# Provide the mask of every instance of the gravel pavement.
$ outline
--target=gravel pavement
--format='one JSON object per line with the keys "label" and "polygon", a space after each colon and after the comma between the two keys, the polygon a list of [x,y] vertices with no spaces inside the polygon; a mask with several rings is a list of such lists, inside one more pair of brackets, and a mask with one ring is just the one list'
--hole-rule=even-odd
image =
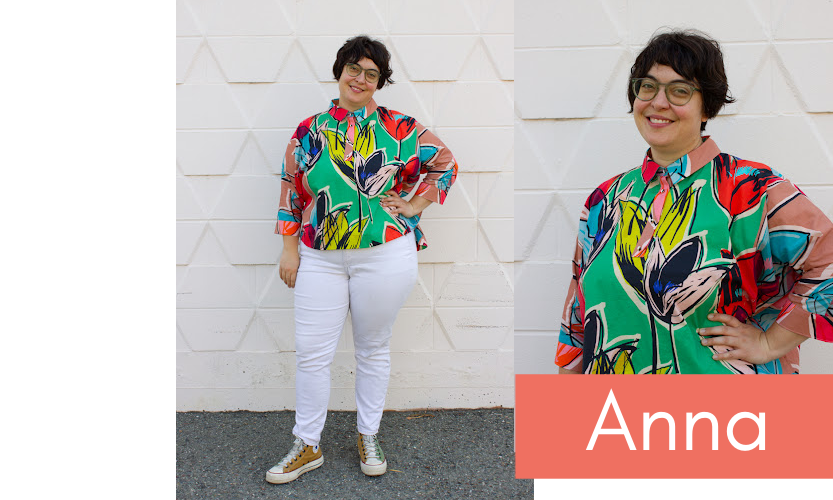
{"label": "gravel pavement", "polygon": [[284,499],[486,499],[533,499],[533,480],[514,480],[513,425],[513,409],[480,409],[476,410],[430,410],[399,412],[386,411],[380,427],[380,440],[388,461],[388,472],[383,476],[371,478],[361,473],[356,445],[356,412],[329,411],[321,442],[325,461],[322,466],[301,476],[290,484],[274,485],[264,481],[265,472],[282,458],[291,446],[294,412],[177,412],[176,498],[180,500]]}

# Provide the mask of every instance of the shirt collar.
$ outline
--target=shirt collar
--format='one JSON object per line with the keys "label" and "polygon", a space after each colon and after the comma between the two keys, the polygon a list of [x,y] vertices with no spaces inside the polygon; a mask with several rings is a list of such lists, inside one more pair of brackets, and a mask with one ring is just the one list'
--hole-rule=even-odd
{"label": "shirt collar", "polygon": [[375,111],[378,107],[373,99],[365,106],[355,111],[351,112],[346,109],[339,106],[339,99],[332,99],[328,113],[339,122],[352,115],[359,121],[364,119]]}
{"label": "shirt collar", "polygon": [[[716,144],[709,136],[705,136],[701,145],[682,157],[669,164],[666,169],[672,183],[675,184],[694,173],[707,164],[721,152]],[[660,166],[652,160],[650,147],[643,161],[642,167],[642,175],[643,181],[647,184],[654,178]]]}

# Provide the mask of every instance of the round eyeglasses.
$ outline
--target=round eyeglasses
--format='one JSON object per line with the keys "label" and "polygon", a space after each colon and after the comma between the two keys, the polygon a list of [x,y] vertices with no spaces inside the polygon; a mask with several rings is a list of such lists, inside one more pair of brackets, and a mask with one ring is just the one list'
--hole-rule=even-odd
{"label": "round eyeglasses", "polygon": [[632,90],[635,96],[642,101],[650,101],[655,98],[661,87],[665,86],[665,94],[668,102],[674,105],[681,106],[687,104],[691,99],[695,91],[700,91],[700,89],[686,82],[680,81],[675,81],[663,84],[654,79],[649,77],[637,78],[631,80]]}
{"label": "round eyeglasses", "polygon": [[349,75],[353,77],[358,77],[363,71],[365,75],[365,80],[369,83],[377,83],[380,77],[380,72],[374,69],[367,69],[363,68],[359,65],[354,63],[345,63],[345,69]]}

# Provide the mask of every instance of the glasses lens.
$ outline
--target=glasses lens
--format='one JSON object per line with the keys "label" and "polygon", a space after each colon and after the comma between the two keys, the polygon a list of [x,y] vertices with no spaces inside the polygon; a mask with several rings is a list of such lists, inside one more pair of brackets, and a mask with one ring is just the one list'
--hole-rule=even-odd
{"label": "glasses lens", "polygon": [[365,77],[368,83],[374,83],[379,80],[380,74],[374,70],[365,70]]}
{"label": "glasses lens", "polygon": [[634,93],[639,100],[649,101],[655,97],[659,88],[659,83],[652,79],[645,78],[634,80]]}
{"label": "glasses lens", "polygon": [[676,105],[683,105],[689,102],[693,94],[693,90],[689,85],[682,83],[672,83],[667,85],[666,92],[669,102]]}
{"label": "glasses lens", "polygon": [[355,64],[351,63],[347,63],[345,66],[346,72],[347,70],[348,75],[353,76],[357,76],[361,73],[362,69],[361,67]]}

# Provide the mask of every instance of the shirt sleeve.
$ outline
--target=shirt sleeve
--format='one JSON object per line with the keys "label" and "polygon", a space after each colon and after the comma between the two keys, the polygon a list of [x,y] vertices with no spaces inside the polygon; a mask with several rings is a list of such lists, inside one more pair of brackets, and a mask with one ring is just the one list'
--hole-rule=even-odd
{"label": "shirt sleeve", "polygon": [[[577,238],[575,253],[572,263],[572,276],[564,306],[556,351],[555,364],[565,368],[577,371],[582,371],[584,335],[583,316],[584,307],[578,283],[582,270],[582,247],[580,242]],[[587,223],[583,219],[580,224]],[[578,237],[581,238],[581,230]]]}
{"label": "shirt sleeve", "polygon": [[457,163],[451,152],[439,138],[421,124],[416,124],[418,139],[418,151],[420,167],[420,174],[426,174],[422,181],[419,185],[415,194],[436,203],[443,204],[450,188],[456,178],[458,167]]}
{"label": "shirt sleeve", "polygon": [[769,248],[773,266],[782,267],[781,286],[788,290],[784,298],[774,305],[781,309],[777,319],[779,325],[795,333],[827,342],[833,342],[833,223],[797,187],[787,181],[772,186],[767,192],[767,212],[769,235]]}
{"label": "shirt sleeve", "polygon": [[299,138],[304,131],[308,132],[308,128],[302,123],[295,131],[287,146],[282,164],[280,201],[275,234],[298,236],[300,233],[304,204],[299,192],[300,181],[302,180],[301,165],[305,158],[305,154]]}

